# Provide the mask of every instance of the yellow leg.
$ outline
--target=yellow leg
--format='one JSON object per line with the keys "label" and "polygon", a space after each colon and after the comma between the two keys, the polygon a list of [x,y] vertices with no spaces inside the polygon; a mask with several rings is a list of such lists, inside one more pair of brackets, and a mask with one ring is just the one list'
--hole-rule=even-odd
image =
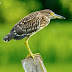
{"label": "yellow leg", "polygon": [[34,59],[34,57],[39,55],[39,53],[33,54],[28,44],[28,41],[30,37],[29,35],[26,39],[25,44],[29,52],[29,56],[28,54],[27,57],[33,57]]}
{"label": "yellow leg", "polygon": [[29,55],[33,54],[28,44],[29,36],[26,38],[25,44],[29,52]]}

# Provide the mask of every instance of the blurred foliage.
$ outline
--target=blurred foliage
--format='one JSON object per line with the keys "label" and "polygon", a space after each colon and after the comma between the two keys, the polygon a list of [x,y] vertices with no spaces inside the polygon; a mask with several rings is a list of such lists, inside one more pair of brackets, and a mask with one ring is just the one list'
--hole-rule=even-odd
{"label": "blurred foliage", "polygon": [[49,72],[72,72],[72,41],[72,0],[1,0],[0,3],[1,1],[0,8],[0,72],[23,72],[22,66],[21,64],[21,60],[25,58],[28,54],[27,48],[26,47],[24,43],[24,39],[17,41],[11,40],[10,42],[6,43],[2,41],[3,37],[10,31],[15,24],[16,23],[22,18],[30,13],[38,10],[47,9],[51,9],[56,13],[62,15],[66,17],[66,20],[52,20],[50,24],[45,28],[30,38],[29,43],[30,46],[32,51],[34,52],[32,53],[39,53],[37,52],[41,53],[41,55],[43,59],[44,63],[46,67]]}
{"label": "blurred foliage", "polygon": [[48,9],[48,8],[53,10],[54,12],[64,15],[68,20],[72,19],[72,0],[1,0],[0,11],[0,15],[1,13],[0,18],[0,22],[4,22],[2,23],[7,22],[17,22],[17,20],[18,20],[30,13],[34,11],[44,9]]}
{"label": "blurred foliage", "polygon": [[33,0],[28,0],[30,1],[26,0],[2,0],[1,3],[1,19],[4,19],[2,21],[6,20],[4,21],[7,22],[14,22],[18,20],[19,19],[20,19],[26,15],[33,11],[38,10],[41,8],[41,3],[39,1]]}
{"label": "blurred foliage", "polygon": [[66,17],[66,19],[70,21],[71,19],[72,21],[72,0],[39,0],[42,1],[43,7],[44,9],[48,9],[48,8],[53,10],[55,13],[61,14]]}

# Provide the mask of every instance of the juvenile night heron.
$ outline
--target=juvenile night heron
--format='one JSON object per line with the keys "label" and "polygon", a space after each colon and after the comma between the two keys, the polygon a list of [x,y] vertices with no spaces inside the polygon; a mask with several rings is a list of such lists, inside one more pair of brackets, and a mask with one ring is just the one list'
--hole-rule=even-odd
{"label": "juvenile night heron", "polygon": [[59,18],[60,19],[65,19],[65,17],[59,15],[54,13],[52,10],[46,9],[47,10],[42,10],[34,12],[21,19],[12,29],[10,32],[11,33],[9,33],[2,39],[6,42],[7,42],[11,40],[12,39],[18,40],[22,39],[26,37],[25,45],[26,45],[29,52],[29,54],[32,58],[33,57],[37,54],[33,54],[31,50],[30,49],[29,44],[28,46],[28,41],[31,36],[45,27],[49,24],[51,19]]}

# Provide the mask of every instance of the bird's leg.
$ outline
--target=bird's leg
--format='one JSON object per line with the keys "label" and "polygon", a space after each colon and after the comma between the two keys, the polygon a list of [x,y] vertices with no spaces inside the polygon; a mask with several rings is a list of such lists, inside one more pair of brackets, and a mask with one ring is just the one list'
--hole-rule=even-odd
{"label": "bird's leg", "polygon": [[35,56],[39,56],[40,53],[33,54],[28,44],[28,41],[30,37],[29,35],[26,39],[25,44],[29,52],[29,56],[28,54],[27,57],[33,57],[33,60]]}
{"label": "bird's leg", "polygon": [[33,54],[28,44],[29,36],[26,38],[25,44],[28,50],[29,54],[30,57],[32,54]]}

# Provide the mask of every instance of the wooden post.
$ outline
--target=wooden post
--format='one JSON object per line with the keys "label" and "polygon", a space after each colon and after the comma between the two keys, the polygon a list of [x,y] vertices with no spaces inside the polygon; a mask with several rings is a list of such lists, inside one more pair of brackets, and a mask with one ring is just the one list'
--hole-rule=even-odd
{"label": "wooden post", "polygon": [[34,59],[31,57],[24,59],[21,61],[23,68],[25,71],[26,72],[47,72],[42,60],[43,59],[39,56],[35,56],[37,57],[34,57]]}

